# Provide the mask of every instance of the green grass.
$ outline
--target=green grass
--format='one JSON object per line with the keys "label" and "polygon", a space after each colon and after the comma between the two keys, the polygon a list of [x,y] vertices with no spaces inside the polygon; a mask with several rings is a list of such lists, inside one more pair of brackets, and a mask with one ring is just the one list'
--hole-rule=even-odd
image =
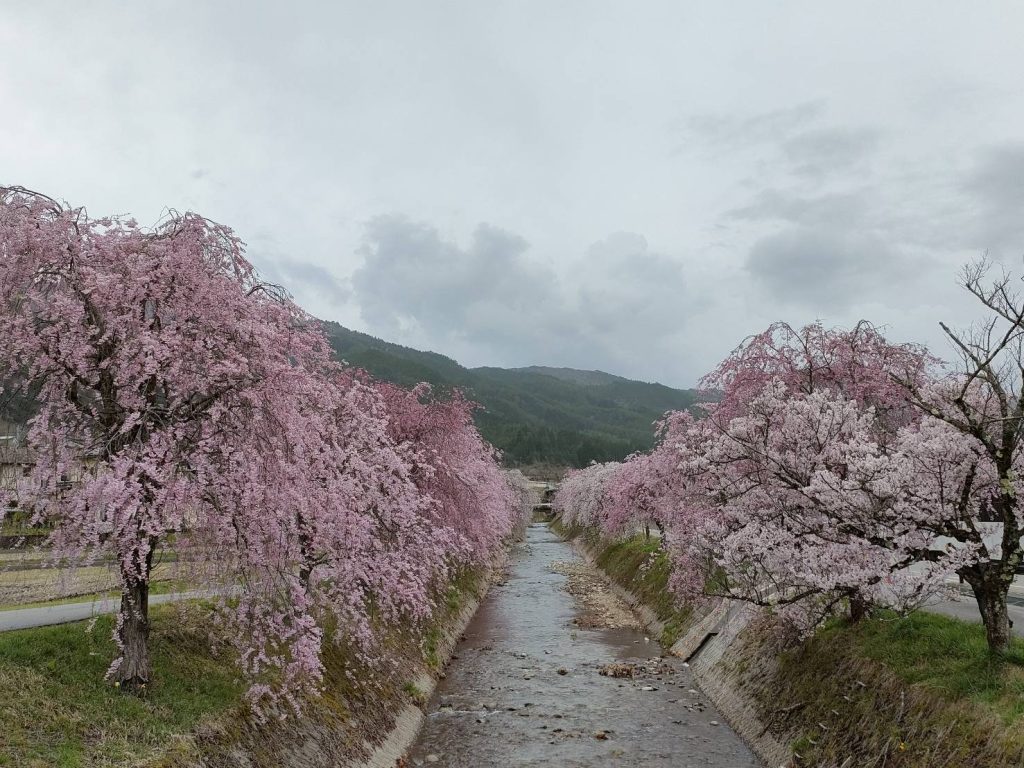
{"label": "green grass", "polygon": [[[325,691],[305,706],[302,723],[292,719],[261,724],[249,716],[240,699],[245,687],[230,650],[210,647],[210,637],[201,623],[209,608],[201,600],[187,605],[151,607],[153,682],[144,699],[123,695],[102,679],[116,651],[110,638],[113,616],[100,617],[90,632],[85,622],[4,633],[0,632],[0,766],[15,768],[104,768],[146,765],[152,768],[182,768],[195,765],[200,755],[212,766],[236,765],[238,750],[245,751],[253,768],[275,768],[297,750],[322,749],[341,763],[360,754],[366,738],[382,736],[390,727],[397,703],[403,699],[421,703],[426,695],[411,682],[425,662],[437,671],[442,666],[441,645],[452,619],[481,588],[481,573],[465,570],[445,588],[435,616],[423,626],[382,626],[382,663],[361,658],[342,632],[326,629],[335,642],[326,642],[323,654]],[[311,731],[324,743],[308,744]]]}
{"label": "green grass", "polygon": [[0,525],[0,536],[5,536],[44,537],[49,535],[53,529],[37,526],[31,526],[26,524],[12,523]]}
{"label": "green grass", "polygon": [[448,586],[438,603],[434,616],[424,631],[421,644],[424,661],[431,670],[438,672],[443,666],[444,661],[440,656],[440,648],[445,629],[471,597],[478,595],[481,587],[481,572],[470,569],[462,569]]}
{"label": "green grass", "polygon": [[[7,555],[7,562],[11,567],[7,569],[13,571],[47,568],[63,564],[63,561],[55,560],[51,555],[51,550],[35,542],[30,542],[25,546],[0,548],[0,555]],[[159,550],[155,559],[155,564],[168,564],[178,562],[178,554],[173,551],[164,549]],[[98,557],[87,566],[112,566],[116,564],[116,558],[112,556]],[[21,559],[14,559],[10,556],[22,555]]]}
{"label": "green grass", "polygon": [[556,516],[549,522],[549,527],[560,536],[568,540],[579,540],[591,547],[597,547],[602,543],[598,532],[596,528],[590,528],[583,526],[569,526],[564,523],[561,518]]}
{"label": "green grass", "polygon": [[953,700],[970,700],[989,708],[1008,724],[1024,717],[1024,640],[1015,637],[1008,652],[999,658],[989,653],[982,625],[926,612],[918,612],[905,617],[883,615],[854,628],[834,624],[821,632],[821,642],[844,640],[851,643],[855,653],[883,664],[908,683],[926,686]]}
{"label": "green grass", "polygon": [[427,702],[428,698],[427,694],[423,691],[414,682],[410,681],[404,684],[402,689],[409,697],[413,702],[419,706],[423,705]]}
{"label": "green grass", "polygon": [[116,653],[111,639],[112,617],[100,617],[90,633],[85,622],[0,633],[0,729],[0,766],[73,768],[135,763],[141,758],[157,754],[175,734],[187,733],[202,719],[236,706],[244,686],[229,653],[212,651],[203,631],[181,621],[173,608],[161,606],[150,610],[153,624],[151,647],[154,681],[144,699],[124,695],[103,680],[105,671]]}
{"label": "green grass", "polygon": [[[63,605],[78,603],[90,603],[107,598],[115,598],[120,594],[118,590],[111,590],[103,592],[96,592],[73,595],[67,597],[48,600],[7,604],[0,605],[0,612],[7,611]],[[150,594],[157,594],[155,582]]]}
{"label": "green grass", "polygon": [[24,509],[8,509],[5,516],[4,510],[0,508],[0,537],[11,536],[47,536],[52,532],[53,528],[47,525],[31,525],[30,521],[32,517],[31,513]]}
{"label": "green grass", "polygon": [[1024,766],[1024,642],[1017,640],[1003,658],[989,654],[982,626],[926,612],[904,617],[883,613],[854,625],[835,621],[798,646],[781,652],[770,640],[773,632],[765,625],[754,625],[746,631],[744,645],[730,650],[728,660],[739,686],[757,703],[759,717],[777,737],[792,744],[799,766],[864,765],[891,768],[969,766],[976,768]]}
{"label": "green grass", "polygon": [[661,548],[660,540],[639,535],[631,538],[612,543],[601,550],[596,559],[597,564],[618,584],[640,599],[645,605],[652,609],[665,627],[659,641],[663,646],[670,647],[682,636],[693,613],[692,607],[681,605],[669,589],[670,562],[667,553]]}

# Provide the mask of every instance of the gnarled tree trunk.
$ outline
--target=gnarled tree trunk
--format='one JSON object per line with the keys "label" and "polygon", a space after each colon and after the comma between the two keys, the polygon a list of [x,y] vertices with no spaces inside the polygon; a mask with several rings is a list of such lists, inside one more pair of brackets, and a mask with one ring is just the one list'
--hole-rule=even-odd
{"label": "gnarled tree trunk", "polygon": [[151,546],[138,573],[122,574],[124,579],[122,589],[117,637],[121,652],[120,662],[114,674],[114,680],[122,691],[137,694],[143,692],[150,681],[151,667],[149,652],[149,625],[148,606],[153,550]]}
{"label": "gnarled tree trunk", "polygon": [[852,623],[856,623],[864,619],[869,615],[871,606],[869,602],[865,600],[860,591],[854,591],[849,598],[849,618]]}
{"label": "gnarled tree trunk", "polygon": [[1011,636],[1010,631],[1010,623],[1007,606],[1007,596],[1011,579],[1002,578],[998,571],[998,567],[977,566],[963,574],[965,579],[972,587],[986,632],[986,637],[990,651],[997,653],[1004,652],[1009,646]]}

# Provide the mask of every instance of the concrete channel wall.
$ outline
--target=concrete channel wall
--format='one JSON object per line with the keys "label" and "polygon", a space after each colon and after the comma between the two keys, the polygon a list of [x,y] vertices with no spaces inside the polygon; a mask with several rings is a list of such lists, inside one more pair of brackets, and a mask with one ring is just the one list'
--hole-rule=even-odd
{"label": "concrete channel wall", "polygon": [[[395,723],[385,738],[366,759],[347,763],[341,768],[394,768],[398,760],[403,757],[415,740],[424,721],[425,716],[421,706],[407,703],[395,716]],[[442,670],[447,664],[457,644],[488,593],[492,582],[507,569],[509,552],[505,551],[491,566],[479,595],[466,603],[444,630],[437,648],[437,656],[441,661]],[[424,665],[413,682],[422,695],[423,706],[431,697],[440,678]]]}
{"label": "concrete channel wall", "polygon": [[[757,716],[754,702],[735,685],[728,669],[729,659],[726,655],[756,613],[756,609],[746,604],[722,600],[703,610],[688,630],[667,651],[673,655],[687,660],[699,686],[733,728],[768,768],[783,768],[791,764],[792,750],[772,736]],[[660,637],[665,628],[652,609],[636,596],[613,581],[597,564],[598,551],[578,538],[572,542],[579,554],[604,575],[612,591],[630,605],[652,636]]]}
{"label": "concrete channel wall", "polygon": [[[352,764],[352,768],[393,768],[414,741],[424,721],[424,713],[420,706],[413,704],[408,704],[396,715],[395,724],[382,744],[377,747],[367,759]],[[486,596],[492,580],[488,578],[480,596],[468,602],[445,630],[442,636],[437,652],[443,666],[447,664],[461,636],[472,619],[482,601]],[[439,679],[431,671],[424,667],[413,682],[417,689],[423,693],[423,700],[427,701],[432,695]],[[499,566],[493,573],[501,571]]]}
{"label": "concrete channel wall", "polygon": [[[421,705],[407,704],[395,716],[394,725],[381,744],[377,745],[367,759],[348,764],[343,768],[394,768],[398,760],[403,757],[415,740],[424,722],[425,716]],[[479,595],[467,603],[444,631],[437,649],[437,654],[443,669],[450,660],[455,648],[489,591],[491,584],[506,571],[514,543],[499,555],[488,570],[484,583]],[[424,706],[433,694],[439,679],[433,672],[424,666],[413,683],[421,693]],[[535,515],[544,505],[539,503],[550,486],[546,483],[530,481],[529,487],[535,497],[530,507]],[[522,541],[528,521],[525,516],[513,536],[514,542]]]}

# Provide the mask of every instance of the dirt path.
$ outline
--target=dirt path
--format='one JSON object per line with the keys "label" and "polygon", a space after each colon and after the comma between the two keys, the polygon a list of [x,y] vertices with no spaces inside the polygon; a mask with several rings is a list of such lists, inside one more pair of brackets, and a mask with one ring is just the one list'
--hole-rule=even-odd
{"label": "dirt path", "polygon": [[534,524],[514,556],[506,582],[494,586],[467,631],[448,672],[428,706],[427,721],[408,758],[408,764],[474,768],[525,766],[650,766],[742,768],[761,765],[696,688],[688,669],[676,658],[662,658],[658,644],[644,636],[629,608],[608,591],[598,573],[574,555],[571,547],[542,524]]}

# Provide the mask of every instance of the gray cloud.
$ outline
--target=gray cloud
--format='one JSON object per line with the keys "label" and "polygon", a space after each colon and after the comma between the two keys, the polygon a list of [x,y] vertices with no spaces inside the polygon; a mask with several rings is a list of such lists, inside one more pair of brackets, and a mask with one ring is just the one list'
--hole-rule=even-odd
{"label": "gray cloud", "polygon": [[793,105],[747,116],[724,114],[704,114],[691,116],[683,123],[687,131],[724,149],[783,141],[822,116],[827,105],[824,100],[817,99]]}
{"label": "gray cloud", "polygon": [[912,258],[896,250],[876,235],[853,231],[840,231],[819,227],[794,227],[758,240],[750,250],[746,264],[747,270],[778,299],[806,306],[817,312],[834,313],[862,301],[866,290],[876,298],[885,294],[880,290],[911,275]]}
{"label": "gray cloud", "polygon": [[316,295],[329,302],[332,306],[339,307],[345,304],[351,299],[352,293],[349,287],[325,268],[317,264],[279,256],[274,262],[274,271],[279,282],[293,290],[300,290],[304,293]]}
{"label": "gray cloud", "polygon": [[970,321],[975,309],[957,304],[953,280],[959,263],[988,249],[1008,262],[1024,251],[1024,151],[1015,139],[1024,121],[1019,30],[1024,23],[1024,5],[978,5],[967,17],[955,6],[908,0],[882,24],[859,4],[683,3],[655,0],[644,9],[612,0],[426,3],[403,0],[360,3],[308,2],[300,14],[268,0],[251,0],[242,14],[227,4],[183,0],[157,23],[145,3],[8,3],[0,20],[0,97],[10,120],[0,121],[0,182],[22,184],[88,208],[91,213],[125,212],[155,223],[166,209],[195,210],[235,228],[266,275],[285,284],[310,312],[372,333],[450,354],[473,365],[564,364],[689,385],[746,335],[777,319],[850,323],[863,316],[892,327],[894,335],[942,344],[935,320]]}
{"label": "gray cloud", "polygon": [[516,323],[516,316],[550,300],[553,273],[527,257],[529,245],[522,237],[489,224],[479,224],[466,248],[445,240],[433,226],[400,216],[390,215],[375,218],[367,225],[364,244],[360,250],[366,262],[353,273],[352,281],[364,319],[374,327],[397,333],[414,325],[431,335],[449,336],[475,343],[489,343],[506,334],[508,325]]}
{"label": "gray cloud", "polygon": [[[998,178],[990,185],[992,199],[979,198],[979,188],[958,181],[957,167],[939,167],[918,158],[899,137],[874,127],[849,128],[830,126],[827,109],[808,112],[796,131],[766,137],[758,145],[762,159],[739,193],[740,203],[722,212],[719,227],[747,235],[743,266],[761,304],[778,307],[779,316],[797,310],[829,322],[850,323],[867,313],[882,325],[887,317],[903,316],[905,327],[929,326],[918,317],[907,323],[908,295],[923,303],[934,294],[948,297],[958,265],[976,255],[964,235],[973,230],[969,212],[975,202],[989,214],[982,229],[990,234],[1001,229],[995,222],[1012,223],[1004,206],[1012,178]],[[969,178],[972,184],[986,178],[981,162]]]}
{"label": "gray cloud", "polygon": [[969,213],[972,220],[968,228],[968,242],[971,247],[991,252],[993,256],[1019,258],[1024,255],[1024,141],[989,146],[979,151],[974,167],[967,172],[963,185],[971,197],[973,205]]}
{"label": "gray cloud", "polygon": [[870,219],[872,212],[871,195],[858,191],[804,195],[779,188],[768,188],[757,193],[747,205],[727,212],[725,218],[741,221],[753,222],[762,221],[779,221],[814,227],[841,227],[859,226]]}
{"label": "gray cloud", "polygon": [[590,246],[578,267],[576,286],[581,317],[594,332],[635,337],[640,333],[649,338],[653,334],[664,333],[662,329],[679,321],[679,303],[688,293],[681,263],[676,259],[650,250],[646,238],[636,233],[617,232]]}
{"label": "gray cloud", "polygon": [[816,129],[799,134],[783,142],[781,148],[786,159],[790,162],[793,172],[805,176],[822,179],[830,176],[845,175],[861,166],[870,156],[878,145],[879,137],[877,131],[868,129],[855,130],[841,129]]}
{"label": "gray cloud", "polygon": [[687,287],[680,261],[650,250],[643,235],[621,231],[593,244],[573,263],[568,273],[559,274],[535,258],[525,238],[489,224],[478,225],[465,247],[442,237],[435,227],[395,215],[375,218],[368,224],[363,248],[364,264],[353,274],[352,285],[366,324],[413,341],[424,336],[458,348],[472,361],[494,356],[521,364],[536,361],[620,370],[665,370],[664,365],[652,365],[650,351],[685,330]]}

